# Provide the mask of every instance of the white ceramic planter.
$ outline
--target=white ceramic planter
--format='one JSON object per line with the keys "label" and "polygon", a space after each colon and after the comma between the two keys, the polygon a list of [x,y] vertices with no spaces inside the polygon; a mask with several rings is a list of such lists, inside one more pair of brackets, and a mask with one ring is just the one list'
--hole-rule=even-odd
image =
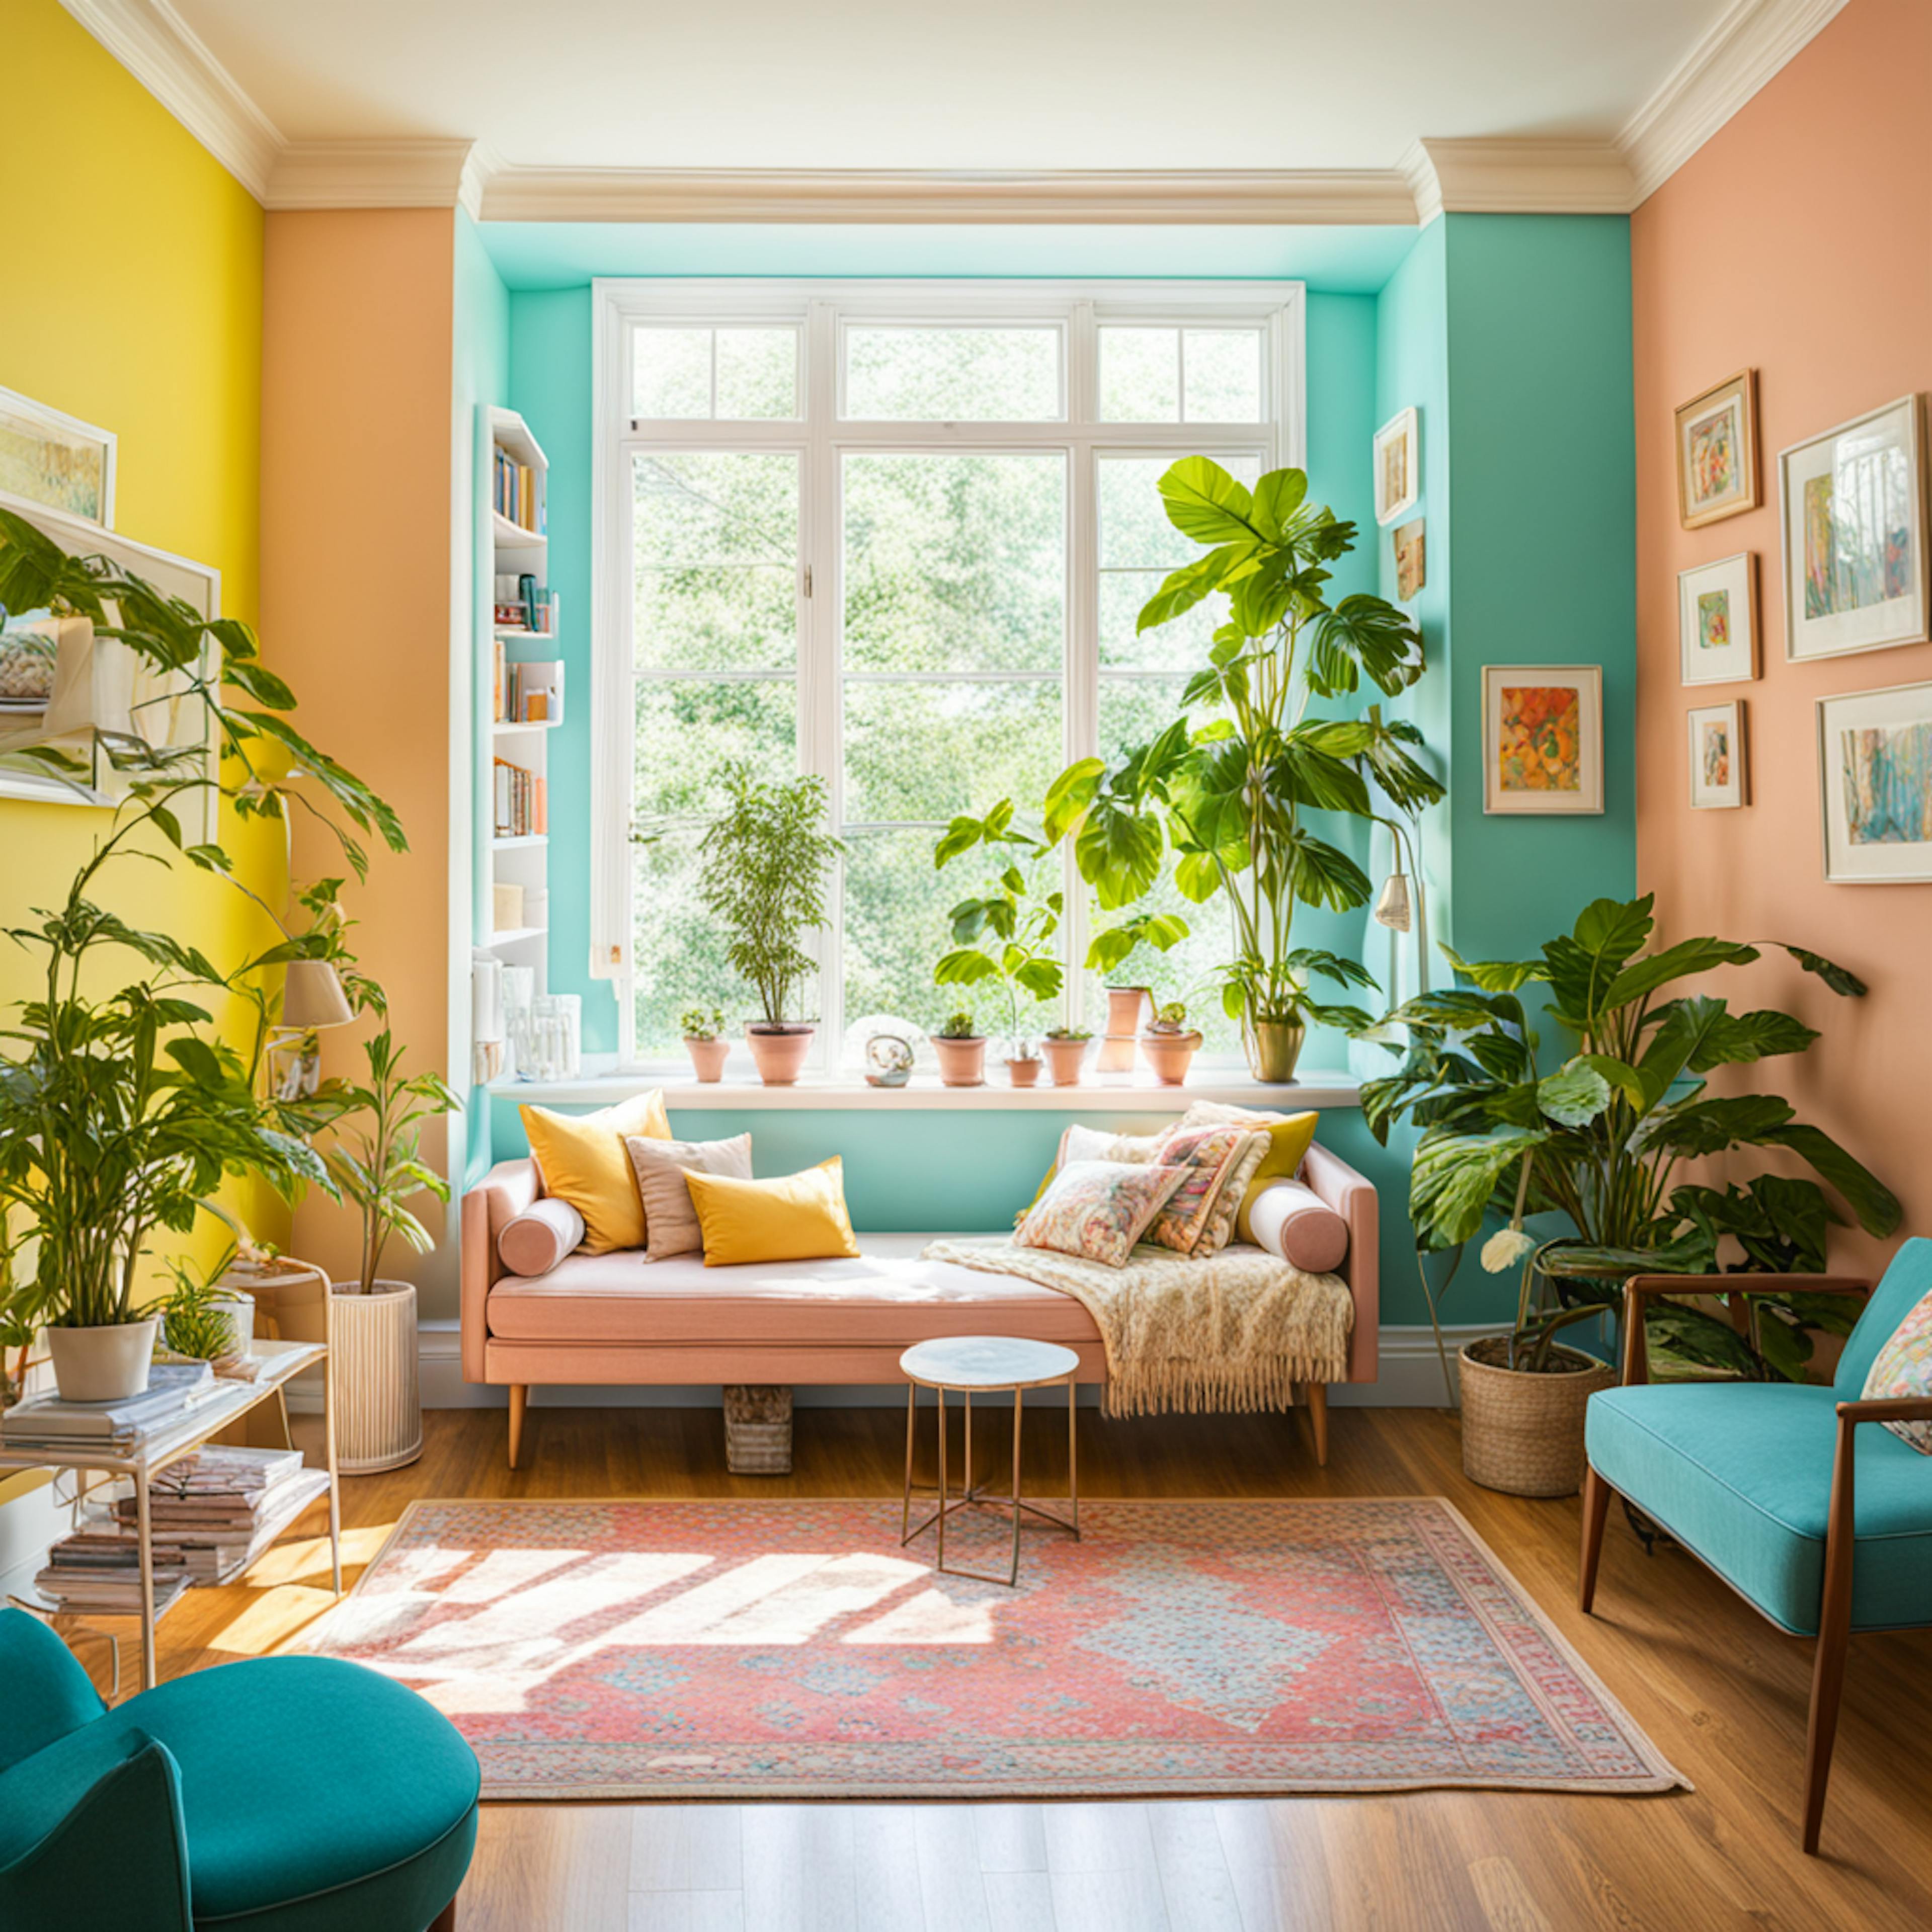
{"label": "white ceramic planter", "polygon": [[124,1400],[146,1390],[159,1318],[150,1318],[128,1323],[94,1327],[51,1326],[46,1332],[59,1398],[69,1402]]}
{"label": "white ceramic planter", "polygon": [[419,1388],[416,1290],[412,1283],[378,1280],[371,1294],[361,1295],[352,1284],[334,1284],[332,1301],[338,1466],[345,1474],[374,1473],[412,1462],[422,1452],[422,1426]]}
{"label": "white ceramic planter", "polygon": [[231,1335],[229,1352],[241,1357],[252,1354],[255,1312],[253,1297],[235,1290],[212,1304],[213,1312],[228,1322]]}

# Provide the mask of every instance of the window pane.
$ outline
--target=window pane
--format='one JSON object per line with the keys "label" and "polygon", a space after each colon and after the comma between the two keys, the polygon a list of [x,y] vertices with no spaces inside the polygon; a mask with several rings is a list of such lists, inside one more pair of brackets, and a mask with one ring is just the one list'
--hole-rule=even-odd
{"label": "window pane", "polygon": [[984,812],[1003,796],[1012,796],[1022,814],[1038,812],[1047,786],[1062,764],[1061,686],[1057,680],[1020,683],[847,682],[844,692],[845,818],[848,822],[946,820],[962,812]]}
{"label": "window pane", "polygon": [[1185,333],[1186,420],[1191,422],[1255,422],[1262,418],[1261,334],[1255,330],[1188,329]]}
{"label": "window pane", "polygon": [[849,834],[845,872],[844,955],[847,1015],[883,1012],[902,1016],[932,1032],[948,1014],[970,998],[956,987],[939,988],[933,982],[933,967],[952,944],[947,916],[952,907],[981,889],[964,860],[942,872],[933,864],[932,848],[937,834],[930,830],[896,830]]}
{"label": "window pane", "polygon": [[682,419],[708,418],[712,413],[711,380],[712,331],[704,328],[641,327],[634,332],[634,416],[641,418]]}
{"label": "window pane", "polygon": [[[646,679],[637,684],[634,800],[640,819],[706,814],[722,806],[717,775],[727,763],[748,759],[764,777],[788,778],[796,771],[796,685],[790,680],[720,681],[700,679]],[[649,919],[648,902],[639,902],[640,920]]]}
{"label": "window pane", "polygon": [[722,328],[717,332],[716,415],[722,420],[790,419],[797,417],[798,334],[790,328]]}
{"label": "window pane", "polygon": [[1178,332],[1175,328],[1107,326],[1100,328],[1101,419],[1106,422],[1175,422],[1180,419],[1180,384]]}
{"label": "window pane", "polygon": [[844,416],[851,420],[986,422],[1054,421],[1062,419],[1060,330],[1054,328],[934,328],[858,326],[845,332]]}
{"label": "window pane", "polygon": [[844,461],[844,664],[848,670],[1060,670],[1064,662],[1066,594],[1066,470],[1061,455],[886,454],[849,455]]}
{"label": "window pane", "polygon": [[639,667],[703,670],[785,668],[796,662],[799,464],[792,454],[667,454],[638,457],[634,470],[634,649]]}

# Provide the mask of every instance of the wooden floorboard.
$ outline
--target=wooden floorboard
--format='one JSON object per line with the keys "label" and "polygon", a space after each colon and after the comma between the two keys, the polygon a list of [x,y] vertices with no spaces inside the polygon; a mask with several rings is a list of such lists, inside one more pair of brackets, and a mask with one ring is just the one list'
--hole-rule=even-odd
{"label": "wooden floorboard", "polygon": [[[1581,1928],[1664,1932],[1753,1928],[1918,1932],[1932,1918],[1932,1633],[1855,1639],[1821,1859],[1801,1856],[1796,1824],[1811,1646],[1773,1630],[1694,1561],[1670,1550],[1648,1557],[1613,1512],[1593,1619],[1574,1610],[1578,1503],[1504,1498],[1463,1479],[1454,1419],[1437,1412],[1346,1408],[1333,1413],[1330,1464],[1316,1467],[1301,1422],[1276,1417],[1080,1420],[1081,1487],[1090,1497],[1444,1495],[1454,1502],[1696,1790],[1642,1798],[1462,1792],[1164,1804],[488,1805],[458,1917],[461,1932],[1563,1932]],[[897,1409],[800,1410],[792,1476],[736,1479],[725,1472],[717,1411],[531,1408],[521,1470],[505,1467],[502,1411],[432,1412],[422,1460],[407,1469],[344,1481],[351,1579],[415,1497],[898,1496],[904,1416]],[[325,1541],[308,1536],[273,1550],[242,1585],[192,1592],[162,1627],[164,1675],[274,1649],[328,1606]],[[1028,1442],[1029,1480],[1042,1494],[1064,1472],[1064,1438],[1046,1430]]]}

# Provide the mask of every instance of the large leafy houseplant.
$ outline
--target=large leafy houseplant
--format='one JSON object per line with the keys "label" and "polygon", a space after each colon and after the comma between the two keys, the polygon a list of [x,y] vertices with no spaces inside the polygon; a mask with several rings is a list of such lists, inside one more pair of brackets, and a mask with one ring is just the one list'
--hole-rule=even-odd
{"label": "large leafy houseplant", "polygon": [[[1760,960],[1760,945],[1696,936],[1654,951],[1652,896],[1625,903],[1600,899],[1531,959],[1470,963],[1442,949],[1466,984],[1410,1000],[1371,1033],[1401,1058],[1395,1072],[1363,1088],[1364,1116],[1379,1142],[1403,1118],[1418,1126],[1408,1207],[1420,1251],[1460,1252],[1493,1211],[1510,1223],[1485,1244],[1486,1266],[1525,1268],[1511,1366],[1544,1366],[1556,1333],[1616,1304],[1622,1279],[1633,1272],[1718,1273],[1730,1238],[1754,1270],[1822,1272],[1835,1193],[1868,1232],[1889,1234],[1900,1219],[1898,1202],[1861,1162],[1774,1094],[1713,1094],[1708,1078],[1717,1070],[1805,1052],[1819,1034],[1792,1015],[1768,1008],[1735,1011],[1727,999],[1681,983]],[[1756,1335],[1688,1302],[1659,1303],[1646,1326],[1652,1360],[1661,1368],[1714,1370],[1749,1378],[1804,1379],[1817,1331],[1844,1332],[1846,1317],[1833,1298],[1796,1292],[1765,1302]],[[1797,1157],[1817,1179],[1768,1171],[1720,1186],[1678,1178],[1684,1162],[1749,1149]],[[1547,1012],[1574,1049],[1553,1072],[1538,1070],[1539,1038],[1522,994],[1546,988]],[[1780,944],[1780,950],[1836,995],[1857,998],[1866,990],[1856,976],[1814,952]],[[1522,1229],[1526,1217],[1559,1215],[1571,1232],[1540,1246]]]}
{"label": "large leafy houseplant", "polygon": [[[1190,903],[1223,902],[1232,920],[1232,956],[1220,972],[1224,1010],[1241,1022],[1258,1075],[1286,1078],[1307,1022],[1359,1028],[1367,1018],[1358,1008],[1317,1000],[1307,990],[1312,976],[1356,988],[1374,983],[1356,961],[1293,943],[1298,906],[1347,912],[1368,902],[1371,882],[1349,855],[1317,831],[1312,814],[1336,812],[1388,824],[1441,798],[1443,788],[1416,758],[1420,731],[1372,704],[1358,718],[1312,715],[1314,701],[1352,698],[1365,683],[1391,698],[1412,686],[1424,670],[1421,634],[1399,608],[1362,592],[1328,602],[1329,566],[1354,548],[1356,526],[1306,501],[1307,477],[1294,468],[1268,472],[1250,490],[1210,458],[1177,461],[1158,484],[1170,522],[1203,548],[1203,555],[1170,574],[1138,616],[1140,632],[1163,626],[1216,595],[1226,598],[1227,616],[1182,693],[1180,716],[1118,759],[1084,758],[1061,772],[1046,798],[1048,839],[1072,838],[1078,868],[1106,913],[1130,907],[1151,891],[1171,854],[1175,887]],[[1096,934],[1088,964],[1106,970],[1140,938],[1108,928]],[[1196,725],[1190,713],[1216,713]]]}

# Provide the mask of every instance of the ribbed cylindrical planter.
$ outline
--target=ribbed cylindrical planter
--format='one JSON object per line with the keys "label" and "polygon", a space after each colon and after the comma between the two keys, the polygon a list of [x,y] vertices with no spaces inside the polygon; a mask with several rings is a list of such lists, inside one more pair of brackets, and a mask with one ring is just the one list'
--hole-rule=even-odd
{"label": "ribbed cylindrical planter", "polygon": [[1616,1385],[1617,1376],[1612,1367],[1578,1351],[1552,1346],[1550,1356],[1562,1366],[1543,1373],[1513,1370],[1483,1358],[1507,1350],[1507,1342],[1499,1339],[1468,1343],[1460,1358],[1465,1474],[1474,1482],[1504,1493],[1550,1498],[1574,1494],[1580,1486],[1585,1466],[1584,1426],[1586,1406],[1592,1394]]}
{"label": "ribbed cylindrical planter", "polygon": [[422,1426],[419,1384],[416,1290],[412,1283],[379,1280],[368,1296],[356,1292],[354,1284],[336,1284],[332,1300],[338,1466],[344,1474],[374,1473],[416,1460],[422,1450]]}

